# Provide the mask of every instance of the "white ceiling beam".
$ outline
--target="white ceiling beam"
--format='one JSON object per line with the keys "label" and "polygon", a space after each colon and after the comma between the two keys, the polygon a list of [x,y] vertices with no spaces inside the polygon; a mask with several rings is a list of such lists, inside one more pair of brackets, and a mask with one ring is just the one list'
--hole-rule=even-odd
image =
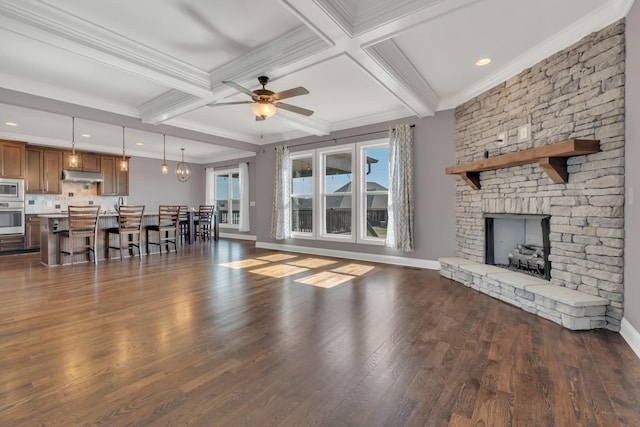
{"label": "white ceiling beam", "polygon": [[286,72],[294,72],[303,68],[343,54],[347,55],[384,88],[399,99],[409,110],[419,117],[433,115],[439,103],[438,96],[396,44],[389,39],[418,25],[479,0],[462,0],[428,1],[425,6],[425,1],[403,0],[401,10],[396,9],[396,1],[389,1],[373,12],[364,7],[362,16],[357,15],[358,9],[356,4],[352,4],[347,0],[321,0],[314,2],[303,0],[281,0],[281,3],[306,23],[313,31],[332,42],[332,47],[295,64],[296,69],[287,69]]}
{"label": "white ceiling beam", "polygon": [[210,85],[209,74],[204,71],[141,44],[44,3],[28,0],[19,2],[4,0],[0,0],[0,14],[3,18],[0,22],[1,28],[74,53],[152,82],[198,96],[203,97],[209,95]]}

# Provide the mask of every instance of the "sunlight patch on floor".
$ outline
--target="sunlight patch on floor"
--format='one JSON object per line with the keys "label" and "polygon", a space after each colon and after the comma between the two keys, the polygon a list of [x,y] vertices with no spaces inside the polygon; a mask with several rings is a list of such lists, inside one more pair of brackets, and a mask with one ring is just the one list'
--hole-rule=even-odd
{"label": "sunlight patch on floor", "polygon": [[294,261],[288,263],[288,265],[292,265],[301,267],[314,268],[318,268],[326,266],[337,263],[337,261],[315,258],[308,258]]}
{"label": "sunlight patch on floor", "polygon": [[374,269],[374,266],[358,264],[350,264],[330,270],[337,273],[351,274],[349,275],[360,276]]}
{"label": "sunlight patch on floor", "polygon": [[276,278],[280,278],[285,277],[310,270],[306,268],[298,267],[284,264],[286,265],[275,265],[261,268],[249,271],[252,273],[263,275]]}
{"label": "sunlight patch on floor", "polygon": [[235,261],[226,263],[218,264],[222,266],[235,269],[240,269],[254,267],[260,265],[266,264],[269,262],[256,259],[244,259],[246,260]]}
{"label": "sunlight patch on floor", "polygon": [[270,255],[255,257],[258,259],[270,262],[274,262],[281,261],[294,258],[297,258],[297,255],[285,254],[272,254],[274,255]]}
{"label": "sunlight patch on floor", "polygon": [[332,288],[353,279],[353,276],[345,275],[337,273],[329,272],[321,272],[316,274],[299,279],[296,280],[296,282],[323,288]]}

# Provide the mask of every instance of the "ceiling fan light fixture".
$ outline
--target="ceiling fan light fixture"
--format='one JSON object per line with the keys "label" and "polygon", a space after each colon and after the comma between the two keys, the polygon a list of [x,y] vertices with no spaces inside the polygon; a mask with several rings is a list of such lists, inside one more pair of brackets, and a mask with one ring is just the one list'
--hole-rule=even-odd
{"label": "ceiling fan light fixture", "polygon": [[273,116],[276,112],[276,106],[269,102],[258,102],[252,105],[252,110],[253,114],[264,119],[264,118],[268,118]]}

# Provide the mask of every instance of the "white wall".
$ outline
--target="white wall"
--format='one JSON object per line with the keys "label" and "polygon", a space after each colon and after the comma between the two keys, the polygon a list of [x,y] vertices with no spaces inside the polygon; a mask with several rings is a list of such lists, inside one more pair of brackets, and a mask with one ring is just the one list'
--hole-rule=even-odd
{"label": "white wall", "polygon": [[162,160],[137,157],[132,157],[130,161],[130,183],[129,196],[127,200],[127,204],[145,204],[147,212],[156,212],[160,204],[186,205],[196,207],[205,202],[205,178],[204,165],[191,164],[192,176],[188,182],[180,182],[175,175],[175,170],[178,162],[172,161],[167,161],[169,168],[169,174],[163,175],[160,168]]}
{"label": "white wall", "polygon": [[636,1],[627,17],[626,38],[627,45],[626,52],[626,128],[625,157],[626,161],[625,170],[626,201],[625,206],[625,240],[624,297],[625,303],[624,318],[636,331],[640,331],[640,265],[638,261],[640,257],[640,169],[638,165],[640,157],[640,96],[640,4]]}

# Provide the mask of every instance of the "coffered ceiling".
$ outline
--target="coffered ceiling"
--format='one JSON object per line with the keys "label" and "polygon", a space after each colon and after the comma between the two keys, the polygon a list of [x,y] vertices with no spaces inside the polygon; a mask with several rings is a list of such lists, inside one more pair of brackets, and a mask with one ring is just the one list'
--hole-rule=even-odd
{"label": "coffered ceiling", "polygon": [[[203,163],[253,154],[262,144],[310,135],[324,135],[337,130],[410,116],[423,117],[452,108],[585,36],[625,16],[634,0],[333,0],[134,0],[0,0],[0,137],[61,146],[69,145],[72,137],[71,116],[76,116],[75,142],[82,148],[116,152],[121,149],[123,125],[128,154],[161,158],[163,134],[167,135],[167,158],[178,159],[183,146],[187,160]],[[211,107],[207,104],[249,100],[248,96],[221,82],[230,80],[252,90],[260,88],[257,79],[261,74],[272,78],[267,88],[276,92],[303,85],[310,93],[285,102],[315,111],[310,118],[281,109],[266,121],[255,121],[249,104]],[[487,56],[492,62],[480,68],[474,62]]]}

